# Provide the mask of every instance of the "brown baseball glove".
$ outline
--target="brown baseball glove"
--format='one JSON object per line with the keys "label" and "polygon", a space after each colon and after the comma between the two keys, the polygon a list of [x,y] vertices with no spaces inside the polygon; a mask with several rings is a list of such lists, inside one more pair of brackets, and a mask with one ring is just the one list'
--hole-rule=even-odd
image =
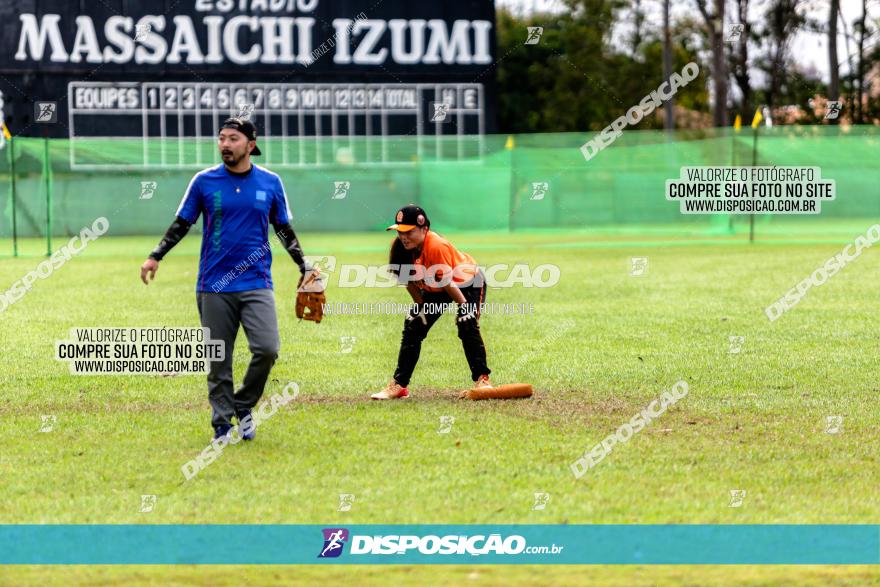
{"label": "brown baseball glove", "polygon": [[295,310],[298,318],[320,323],[323,317],[323,306],[326,302],[325,289],[325,283],[318,268],[307,271],[300,279],[298,284]]}

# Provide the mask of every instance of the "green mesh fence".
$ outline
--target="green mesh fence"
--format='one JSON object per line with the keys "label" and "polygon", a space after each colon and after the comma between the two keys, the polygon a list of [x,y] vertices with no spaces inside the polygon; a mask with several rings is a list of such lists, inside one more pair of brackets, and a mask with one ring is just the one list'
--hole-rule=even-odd
{"label": "green mesh fence", "polygon": [[[254,160],[282,175],[298,231],[360,231],[382,229],[400,205],[413,201],[425,206],[438,230],[580,229],[715,235],[741,231],[748,223],[748,217],[681,215],[677,203],[664,200],[665,180],[678,177],[681,166],[716,165],[752,165],[754,133],[749,127],[736,134],[731,128],[693,131],[629,131],[587,162],[578,148],[593,135],[585,133],[502,136],[274,139],[260,139],[264,156]],[[51,209],[51,233],[58,236],[72,235],[101,215],[109,218],[114,235],[158,235],[166,229],[194,172],[219,162],[214,141],[106,139],[51,140],[17,138],[0,152],[0,237],[11,237],[13,209],[11,168],[14,148],[16,225],[19,237],[45,236],[48,229],[47,206]],[[837,180],[837,200],[823,204],[821,216],[762,215],[755,218],[758,235],[832,231],[836,220],[854,220],[880,217],[880,127],[803,127],[760,128],[755,159],[758,165],[819,166],[823,177]],[[153,194],[143,193],[142,182],[156,182]]]}

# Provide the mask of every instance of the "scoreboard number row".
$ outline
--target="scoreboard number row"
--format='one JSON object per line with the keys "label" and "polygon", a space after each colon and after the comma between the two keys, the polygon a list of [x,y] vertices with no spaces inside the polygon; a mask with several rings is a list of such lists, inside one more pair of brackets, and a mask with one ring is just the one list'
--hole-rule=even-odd
{"label": "scoreboard number row", "polygon": [[[223,117],[249,116],[257,125],[264,143],[265,162],[283,166],[307,166],[329,164],[332,160],[411,165],[414,157],[469,159],[482,158],[485,129],[483,84],[473,83],[394,83],[388,84],[340,83],[116,82],[74,82],[68,85],[71,166],[94,169],[105,167],[194,167],[213,160],[212,145]],[[128,146],[112,151],[129,157],[128,161],[121,159],[95,160],[95,150],[84,143],[80,150],[76,142],[91,139],[127,139],[134,149]],[[418,139],[411,154],[395,136],[411,136]],[[356,137],[377,137],[375,142],[351,142]],[[330,138],[331,144],[308,140],[313,138]]]}
{"label": "scoreboard number row", "polygon": [[[219,86],[215,84],[179,84],[145,83],[139,94],[131,88],[122,88],[79,85],[71,90],[71,103],[76,112],[90,111],[97,112],[139,111],[144,108],[150,111],[170,111],[229,110],[247,104],[258,110],[337,109],[413,110],[419,107],[418,84],[397,87],[360,85],[336,87],[330,84],[235,86]],[[476,84],[468,84],[458,92],[442,84],[441,97],[437,100],[449,104],[451,108],[479,110],[482,88]],[[433,89],[435,84],[425,84]]]}

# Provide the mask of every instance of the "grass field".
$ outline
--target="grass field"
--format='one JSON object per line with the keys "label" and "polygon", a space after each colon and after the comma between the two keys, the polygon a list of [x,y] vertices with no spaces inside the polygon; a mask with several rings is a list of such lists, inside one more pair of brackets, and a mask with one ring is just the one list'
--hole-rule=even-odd
{"label": "grass field", "polygon": [[[402,322],[401,316],[329,316],[320,326],[294,318],[295,267],[277,248],[274,273],[282,346],[267,394],[295,380],[301,396],[260,428],[256,443],[236,445],[194,479],[185,483],[179,467],[205,447],[211,434],[204,376],[72,376],[54,357],[54,344],[76,326],[197,326],[194,287],[199,239],[191,234],[162,262],[156,281],[147,288],[138,281],[139,266],[157,238],[103,237],[3,312],[0,454],[0,523],[578,523],[880,523],[876,292],[880,269],[880,251],[869,250],[772,324],[762,310],[825,262],[871,223],[826,238],[746,244],[740,239],[612,236],[586,233],[456,234],[452,240],[482,263],[556,263],[562,271],[559,286],[546,289],[491,289],[487,301],[534,304],[533,315],[485,315],[481,322],[495,382],[533,382],[537,395],[526,401],[466,403],[455,398],[470,382],[452,318],[445,318],[431,331],[406,402],[369,402],[369,394],[383,387],[393,371]],[[0,569],[0,584],[233,584],[245,574],[255,584],[317,584],[339,579],[364,584],[566,585],[583,584],[863,584],[880,581],[880,572],[867,567],[424,567],[365,568],[261,567],[9,567]],[[689,383],[690,394],[578,481],[569,464],[682,378]],[[386,234],[305,234],[301,239],[308,255],[335,255],[339,263],[385,263]],[[331,279],[328,300],[356,302],[408,301],[404,289],[339,289]],[[30,240],[21,248],[31,256],[0,261],[0,284],[4,290],[38,264],[41,243]],[[237,383],[249,358],[243,334],[234,352]],[[632,256],[649,257],[647,276],[629,275]],[[356,495],[351,511],[337,512],[340,492]],[[843,432],[827,434],[826,417],[843,416]],[[532,510],[535,491],[551,494],[545,510]],[[733,488],[747,491],[742,507],[728,507]],[[139,512],[144,493],[158,496],[153,512]],[[42,414],[58,418],[51,433],[39,433]],[[455,417],[450,434],[438,434],[440,416]],[[741,353],[730,354],[730,336],[744,336]],[[341,353],[340,337],[357,337],[351,353]]]}

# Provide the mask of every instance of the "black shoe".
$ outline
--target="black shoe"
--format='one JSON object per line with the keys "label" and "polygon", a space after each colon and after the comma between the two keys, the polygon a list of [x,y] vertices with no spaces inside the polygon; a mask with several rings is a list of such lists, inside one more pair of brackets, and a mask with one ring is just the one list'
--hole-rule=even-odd
{"label": "black shoe", "polygon": [[214,427],[215,433],[213,439],[217,440],[225,436],[231,436],[233,426],[226,424],[228,425],[222,425]]}
{"label": "black shoe", "polygon": [[255,439],[255,424],[254,424],[251,410],[246,410],[237,414],[239,425],[239,433],[242,439],[248,441]]}

